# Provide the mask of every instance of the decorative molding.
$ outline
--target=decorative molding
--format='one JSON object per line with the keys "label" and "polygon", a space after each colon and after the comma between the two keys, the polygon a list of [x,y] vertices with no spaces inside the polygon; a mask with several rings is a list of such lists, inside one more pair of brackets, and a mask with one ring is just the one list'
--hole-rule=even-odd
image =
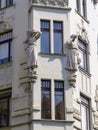
{"label": "decorative molding", "polygon": [[60,7],[68,6],[68,0],[32,0],[33,5],[34,4],[38,4],[41,5],[41,4],[45,6],[62,6]]}
{"label": "decorative molding", "polygon": [[77,25],[78,29],[77,30],[77,35],[84,41],[88,44],[89,42],[88,37],[88,33],[85,27],[84,28],[84,23],[85,22],[81,21],[81,24]]}
{"label": "decorative molding", "polygon": [[0,10],[0,23],[4,21],[3,19],[4,19],[5,10]]}
{"label": "decorative molding", "polygon": [[12,112],[12,117],[15,118],[21,116],[29,115],[30,113],[30,109],[27,109],[19,111],[15,112]]}
{"label": "decorative molding", "polygon": [[12,28],[8,22],[6,22],[2,21],[1,23],[0,21],[0,33],[8,32],[8,31],[12,30]]}
{"label": "decorative molding", "polygon": [[98,2],[98,0],[93,0],[93,3],[96,5]]}
{"label": "decorative molding", "polygon": [[97,130],[98,130],[98,112],[96,112],[98,111],[94,112],[94,129]]}
{"label": "decorative molding", "polygon": [[67,77],[69,84],[75,88],[76,78],[77,77],[75,73],[74,76],[72,73],[71,75]]}
{"label": "decorative molding", "polygon": [[96,108],[98,111],[98,85],[96,85],[95,96]]}
{"label": "decorative molding", "polygon": [[77,130],[83,130],[77,126],[74,125],[74,128]]}
{"label": "decorative molding", "polygon": [[33,106],[32,109],[32,111],[40,111],[40,107],[38,106]]}
{"label": "decorative molding", "polygon": [[78,97],[76,101],[78,104],[81,104],[81,101]]}
{"label": "decorative molding", "polygon": [[73,113],[74,112],[74,108],[72,107],[73,108],[69,107],[66,107],[66,112],[69,113]]}
{"label": "decorative molding", "polygon": [[81,116],[80,111],[76,108],[74,108],[74,112],[73,117],[78,120],[81,121]]}

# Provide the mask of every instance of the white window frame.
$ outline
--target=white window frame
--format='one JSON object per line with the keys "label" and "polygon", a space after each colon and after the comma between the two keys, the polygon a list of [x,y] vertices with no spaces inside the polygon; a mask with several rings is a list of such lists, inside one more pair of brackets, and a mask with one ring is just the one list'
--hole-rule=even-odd
{"label": "white window frame", "polygon": [[[64,81],[62,80],[54,80],[52,83],[52,80],[48,79],[41,79],[41,94],[42,94],[43,90],[45,90],[49,92],[50,99],[49,101],[51,102],[47,102],[47,103],[46,108],[47,108],[47,106],[50,104],[50,107],[49,106],[48,108],[50,108],[49,110],[47,109],[44,109],[46,111],[47,111],[51,112],[51,118],[49,115],[48,117],[46,113],[46,116],[45,113],[42,113],[43,111],[43,106],[42,103],[43,99],[42,98],[43,96],[41,95],[41,117],[43,119],[48,119],[52,120],[50,119],[59,120],[65,120],[65,98],[64,94],[65,96],[64,91]],[[60,96],[61,96],[62,100],[62,102],[61,102],[58,100],[59,101],[57,105],[56,103],[57,99],[58,96]],[[49,83],[50,83],[50,85],[48,84],[47,86],[47,80],[48,82]],[[62,94],[60,95],[59,95],[58,94],[59,91],[59,94]],[[44,85],[43,83],[44,80]],[[60,111],[57,111],[58,110]]]}
{"label": "white window frame", "polygon": [[81,122],[81,126],[82,130],[91,130],[90,121],[90,100],[82,95],[81,96],[81,119],[82,117]]}
{"label": "white window frame", "polygon": [[76,5],[78,13],[82,16],[83,16],[83,18],[87,19],[87,0],[76,0]]}
{"label": "white window frame", "polygon": [[[53,20],[52,22],[51,20],[45,20],[45,19],[41,19],[40,22],[41,23],[41,21],[48,21],[49,22],[49,29],[48,32],[49,32],[49,42],[51,42],[49,43],[49,51],[48,52],[42,52],[42,53],[52,53],[52,54],[58,54],[60,55],[64,53],[64,50],[63,50],[63,21],[59,21],[59,20]],[[61,26],[62,26],[62,30],[60,30],[60,32],[62,34],[61,41],[62,41],[62,43],[60,43],[61,44],[61,51],[58,52],[54,52],[54,33],[57,33],[54,31],[54,23],[61,23]],[[40,29],[42,28],[40,27]],[[41,24],[40,24],[41,25]],[[41,43],[42,44],[42,43]],[[41,48],[41,47],[40,47]],[[41,50],[41,49],[40,50]]]}

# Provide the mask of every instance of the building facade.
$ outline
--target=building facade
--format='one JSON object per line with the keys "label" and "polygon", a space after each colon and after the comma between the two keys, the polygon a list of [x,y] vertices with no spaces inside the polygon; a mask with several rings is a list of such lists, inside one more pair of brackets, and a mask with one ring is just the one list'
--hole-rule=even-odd
{"label": "building facade", "polygon": [[52,0],[0,0],[0,129],[9,130],[53,130],[51,129],[60,130],[98,130],[98,79],[97,81],[98,73],[98,57],[97,59],[98,53],[98,4],[97,0]]}

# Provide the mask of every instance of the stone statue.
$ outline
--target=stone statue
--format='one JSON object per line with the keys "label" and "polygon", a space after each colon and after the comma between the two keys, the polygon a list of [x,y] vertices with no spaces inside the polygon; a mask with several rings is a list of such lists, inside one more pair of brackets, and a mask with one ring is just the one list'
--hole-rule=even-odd
{"label": "stone statue", "polygon": [[66,42],[67,48],[67,60],[66,69],[70,71],[77,71],[78,67],[78,64],[80,64],[79,52],[78,51],[77,36],[74,34],[72,35],[71,35],[69,40]]}
{"label": "stone statue", "polygon": [[27,31],[27,40],[23,43],[26,44],[27,44],[27,46],[25,50],[27,51],[28,59],[28,68],[32,68],[37,67],[37,47],[36,42],[39,38],[41,34],[41,32],[33,30],[29,31]]}

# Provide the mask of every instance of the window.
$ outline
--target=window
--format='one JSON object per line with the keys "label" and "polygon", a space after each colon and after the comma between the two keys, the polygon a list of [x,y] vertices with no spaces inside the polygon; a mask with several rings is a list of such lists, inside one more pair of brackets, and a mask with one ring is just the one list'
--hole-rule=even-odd
{"label": "window", "polygon": [[[63,23],[58,21],[51,22],[51,26],[50,23],[50,21],[42,20],[41,21],[41,33],[42,31],[41,40],[41,52],[46,53],[47,53],[62,54],[63,52]],[[51,38],[53,39],[50,39]]]}
{"label": "window", "polygon": [[62,44],[63,40],[63,36],[62,33],[63,35],[62,28],[62,22],[57,22],[55,21],[53,26],[54,28],[54,53],[58,53],[61,54],[62,52],[62,48],[63,42]]}
{"label": "window", "polygon": [[[54,81],[54,86],[51,86],[51,81],[49,80],[41,80],[41,118],[44,119],[52,119],[54,116],[56,120],[63,120],[65,119],[65,115],[64,102],[64,82],[62,81]],[[56,113],[54,115],[50,113],[53,111]],[[51,107],[52,106],[53,106],[55,107]],[[54,110],[52,109],[54,108]],[[53,90],[55,91],[52,91]]]}
{"label": "window", "polygon": [[64,108],[64,85],[63,81],[55,81],[55,119],[62,120],[60,119],[64,120],[65,115]]}
{"label": "window", "polygon": [[48,53],[50,52],[50,22],[48,21],[41,20],[41,33],[42,31],[41,40],[41,52]]}
{"label": "window", "polygon": [[6,6],[10,6],[13,5],[13,0],[6,0]]}
{"label": "window", "polygon": [[77,11],[80,12],[80,0],[76,0],[76,3]]}
{"label": "window", "polygon": [[13,5],[13,0],[0,0],[0,8],[8,7],[9,6]]}
{"label": "window", "polygon": [[41,117],[44,119],[51,119],[51,84],[50,80],[42,80],[41,83],[41,95],[42,99],[41,104]]}
{"label": "window", "polygon": [[8,33],[1,34],[0,37],[0,64],[2,64],[6,63],[10,61],[12,61],[12,32],[6,32]]}
{"label": "window", "polygon": [[77,10],[84,18],[87,18],[87,3],[86,2],[88,1],[84,0],[76,0],[76,4]]}
{"label": "window", "polygon": [[0,91],[0,127],[5,127],[9,125],[9,107],[11,95],[11,89],[7,89],[7,90]]}
{"label": "window", "polygon": [[79,48],[79,55],[81,59],[80,67],[86,71],[88,71],[88,58],[87,60],[88,57],[88,52],[87,51],[88,47],[87,49],[87,44],[85,43],[81,40],[80,39],[78,44]]}
{"label": "window", "polygon": [[83,96],[81,96],[81,110],[82,124],[82,130],[90,130],[90,104],[89,106],[90,102],[89,104],[89,99],[88,99]]}

